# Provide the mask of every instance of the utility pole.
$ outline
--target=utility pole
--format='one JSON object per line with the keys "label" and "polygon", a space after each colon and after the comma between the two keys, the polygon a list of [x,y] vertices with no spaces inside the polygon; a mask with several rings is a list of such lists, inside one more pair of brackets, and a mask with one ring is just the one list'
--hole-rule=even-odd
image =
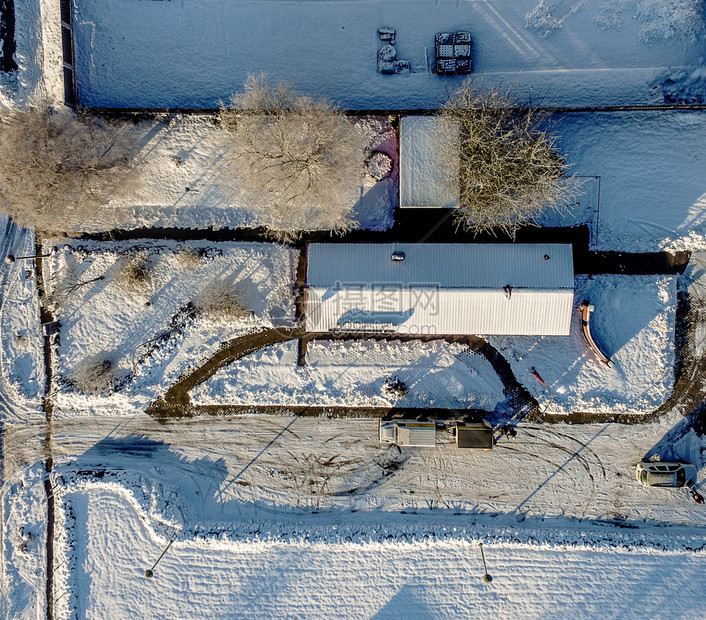
{"label": "utility pole", "polygon": [[144,574],[145,578],[150,579],[153,577],[153,572],[155,568],[159,562],[166,553],[173,543],[175,539],[173,536],[166,547],[150,569],[145,569]]}
{"label": "utility pole", "polygon": [[493,579],[491,575],[488,572],[485,558],[483,548],[483,544],[481,541],[479,544],[484,570],[484,574],[482,577],[482,581],[487,584],[491,583]]}

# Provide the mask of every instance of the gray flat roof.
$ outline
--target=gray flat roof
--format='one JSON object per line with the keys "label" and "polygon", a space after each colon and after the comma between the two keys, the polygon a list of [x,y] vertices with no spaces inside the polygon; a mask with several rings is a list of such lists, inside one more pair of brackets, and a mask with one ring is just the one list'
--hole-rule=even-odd
{"label": "gray flat roof", "polygon": [[458,165],[451,165],[444,160],[443,153],[458,150],[459,134],[459,123],[437,116],[403,116],[400,121],[400,161],[399,165],[400,207],[421,208],[428,207],[453,208],[459,205],[460,195],[458,171]]}
{"label": "gray flat roof", "polygon": [[[568,244],[424,244],[413,243],[363,244],[311,243],[309,247],[307,283],[311,286],[329,287],[337,283],[397,283],[406,285],[428,283],[444,288],[473,289],[501,289],[508,284],[514,288],[539,289],[572,289],[574,285],[572,246]],[[403,252],[405,257],[404,261],[393,261],[391,257],[394,252]]]}

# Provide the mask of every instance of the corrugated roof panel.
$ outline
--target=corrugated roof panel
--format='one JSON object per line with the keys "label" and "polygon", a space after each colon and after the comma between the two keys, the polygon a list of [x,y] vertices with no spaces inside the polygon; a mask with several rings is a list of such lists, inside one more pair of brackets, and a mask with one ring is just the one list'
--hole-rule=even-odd
{"label": "corrugated roof panel", "polygon": [[[571,245],[548,244],[310,244],[309,249],[307,282],[308,290],[307,330],[317,332],[340,330],[388,331],[405,334],[568,335],[570,331],[574,283]],[[405,260],[392,261],[393,252],[404,252]]]}
{"label": "corrugated roof panel", "polygon": [[[340,283],[350,284],[363,283],[419,285],[425,283],[433,284],[443,288],[501,288],[508,285],[514,288],[573,288],[573,261],[571,244],[430,244],[396,243],[392,244],[309,244],[307,283],[312,286],[327,287]],[[392,254],[396,252],[404,252],[405,260],[393,262]]]}
{"label": "corrugated roof panel", "polygon": [[306,330],[313,332],[350,331],[390,332],[406,334],[552,335],[569,336],[573,306],[573,289],[535,290],[514,290],[509,297],[502,291],[478,289],[441,289],[389,288],[382,290],[360,288],[356,289],[343,288],[339,289],[313,287],[308,289],[307,300]]}
{"label": "corrugated roof panel", "polygon": [[436,116],[402,116],[400,123],[400,169],[399,174],[401,207],[430,207],[451,208],[459,206],[460,197],[458,167],[447,166],[440,154],[448,149],[458,149],[459,137],[459,123]]}

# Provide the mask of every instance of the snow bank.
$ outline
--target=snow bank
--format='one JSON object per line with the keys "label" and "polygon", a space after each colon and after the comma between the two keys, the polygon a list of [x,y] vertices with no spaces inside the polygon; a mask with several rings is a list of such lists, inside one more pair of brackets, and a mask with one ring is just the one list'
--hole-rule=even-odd
{"label": "snow bank", "polygon": [[[571,332],[569,338],[490,337],[489,341],[509,360],[515,374],[538,399],[541,409],[549,413],[567,413],[571,411],[648,413],[660,406],[672,392],[674,379],[674,327],[676,303],[676,278],[669,276],[606,276],[576,279],[575,308]],[[582,333],[579,306],[585,299],[596,306],[592,318],[592,333],[599,347],[613,360],[614,366],[608,369],[598,362],[586,343]],[[529,374],[534,367],[548,385],[548,390]]]}
{"label": "snow bank", "polygon": [[[338,341],[311,341],[308,346],[306,367],[297,366],[297,345],[295,341],[272,346],[245,357],[220,370],[206,382],[191,391],[192,399],[199,404],[266,404],[344,406],[475,408],[492,411],[503,398],[503,385],[489,362],[462,345],[443,342],[414,342]],[[396,375],[409,389],[407,396],[397,399],[382,391],[384,380]]]}

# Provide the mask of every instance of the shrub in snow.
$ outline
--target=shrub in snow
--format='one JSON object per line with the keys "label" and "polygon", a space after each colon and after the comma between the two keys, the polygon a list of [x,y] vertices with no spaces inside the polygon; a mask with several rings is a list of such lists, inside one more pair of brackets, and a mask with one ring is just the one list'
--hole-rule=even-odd
{"label": "shrub in snow", "polygon": [[555,147],[556,138],[548,133],[549,113],[536,108],[516,106],[509,91],[503,92],[496,88],[482,91],[473,87],[472,81],[467,79],[442,108],[441,114],[458,122],[460,127],[459,143],[450,144],[441,155],[449,165],[459,168],[460,204],[454,215],[458,226],[476,233],[502,231],[513,236],[521,224],[529,222],[548,207],[564,208],[575,195],[575,185],[563,178],[568,166]]}
{"label": "shrub in snow", "polygon": [[525,24],[526,28],[537,31],[539,35],[545,38],[555,30],[561,28],[561,21],[553,14],[557,6],[549,6],[544,4],[543,0],[540,0],[540,3],[528,12],[525,16]]}
{"label": "shrub in snow", "polygon": [[393,168],[392,158],[388,154],[381,151],[375,151],[371,153],[366,162],[367,170],[371,177],[377,181],[379,181],[390,176]]}
{"label": "shrub in snow", "polygon": [[76,114],[68,110],[54,111],[44,103],[29,109],[0,109],[0,209],[22,224],[43,231],[75,232],[83,230],[88,222],[110,228],[117,224],[105,206],[117,192],[136,188],[141,182],[133,166],[133,159],[139,149],[135,136],[123,123],[109,121],[86,113]]}
{"label": "shrub in snow", "polygon": [[118,270],[114,280],[119,286],[131,292],[140,293],[145,292],[149,287],[151,283],[151,266],[148,257],[142,254],[134,256],[126,256],[121,258],[118,262]]}
{"label": "shrub in snow", "polygon": [[202,256],[197,249],[185,247],[176,251],[176,263],[181,270],[188,271],[193,271],[202,263]]}
{"label": "shrub in snow", "polygon": [[299,231],[321,229],[343,232],[354,226],[353,208],[357,199],[364,171],[364,151],[367,145],[363,135],[348,118],[329,101],[310,97],[296,93],[291,85],[282,82],[270,87],[266,75],[248,76],[243,92],[233,95],[228,105],[221,108],[221,123],[229,153],[229,167],[236,180],[242,200],[259,214],[263,225],[280,233],[279,238],[296,237]]}
{"label": "shrub in snow", "polygon": [[408,389],[404,382],[400,381],[398,377],[394,376],[386,379],[383,384],[382,389],[383,394],[395,398],[402,398],[408,394]]}
{"label": "shrub in snow", "polygon": [[594,23],[603,29],[618,29],[622,28],[623,22],[622,12],[624,7],[622,3],[617,0],[610,0],[600,7],[597,16],[593,19]]}
{"label": "shrub in snow", "polygon": [[218,279],[209,283],[201,292],[195,304],[197,311],[202,315],[212,319],[218,319],[237,320],[247,316],[251,313],[240,300],[240,296],[233,283],[226,280]]}
{"label": "shrub in snow", "polygon": [[640,32],[641,39],[646,42],[676,38],[690,38],[694,39],[704,31],[704,0],[639,0],[635,17],[643,23]]}
{"label": "shrub in snow", "polygon": [[99,394],[111,389],[116,378],[112,361],[103,356],[99,355],[84,361],[76,367],[67,379],[67,383],[83,393],[90,394]]}

